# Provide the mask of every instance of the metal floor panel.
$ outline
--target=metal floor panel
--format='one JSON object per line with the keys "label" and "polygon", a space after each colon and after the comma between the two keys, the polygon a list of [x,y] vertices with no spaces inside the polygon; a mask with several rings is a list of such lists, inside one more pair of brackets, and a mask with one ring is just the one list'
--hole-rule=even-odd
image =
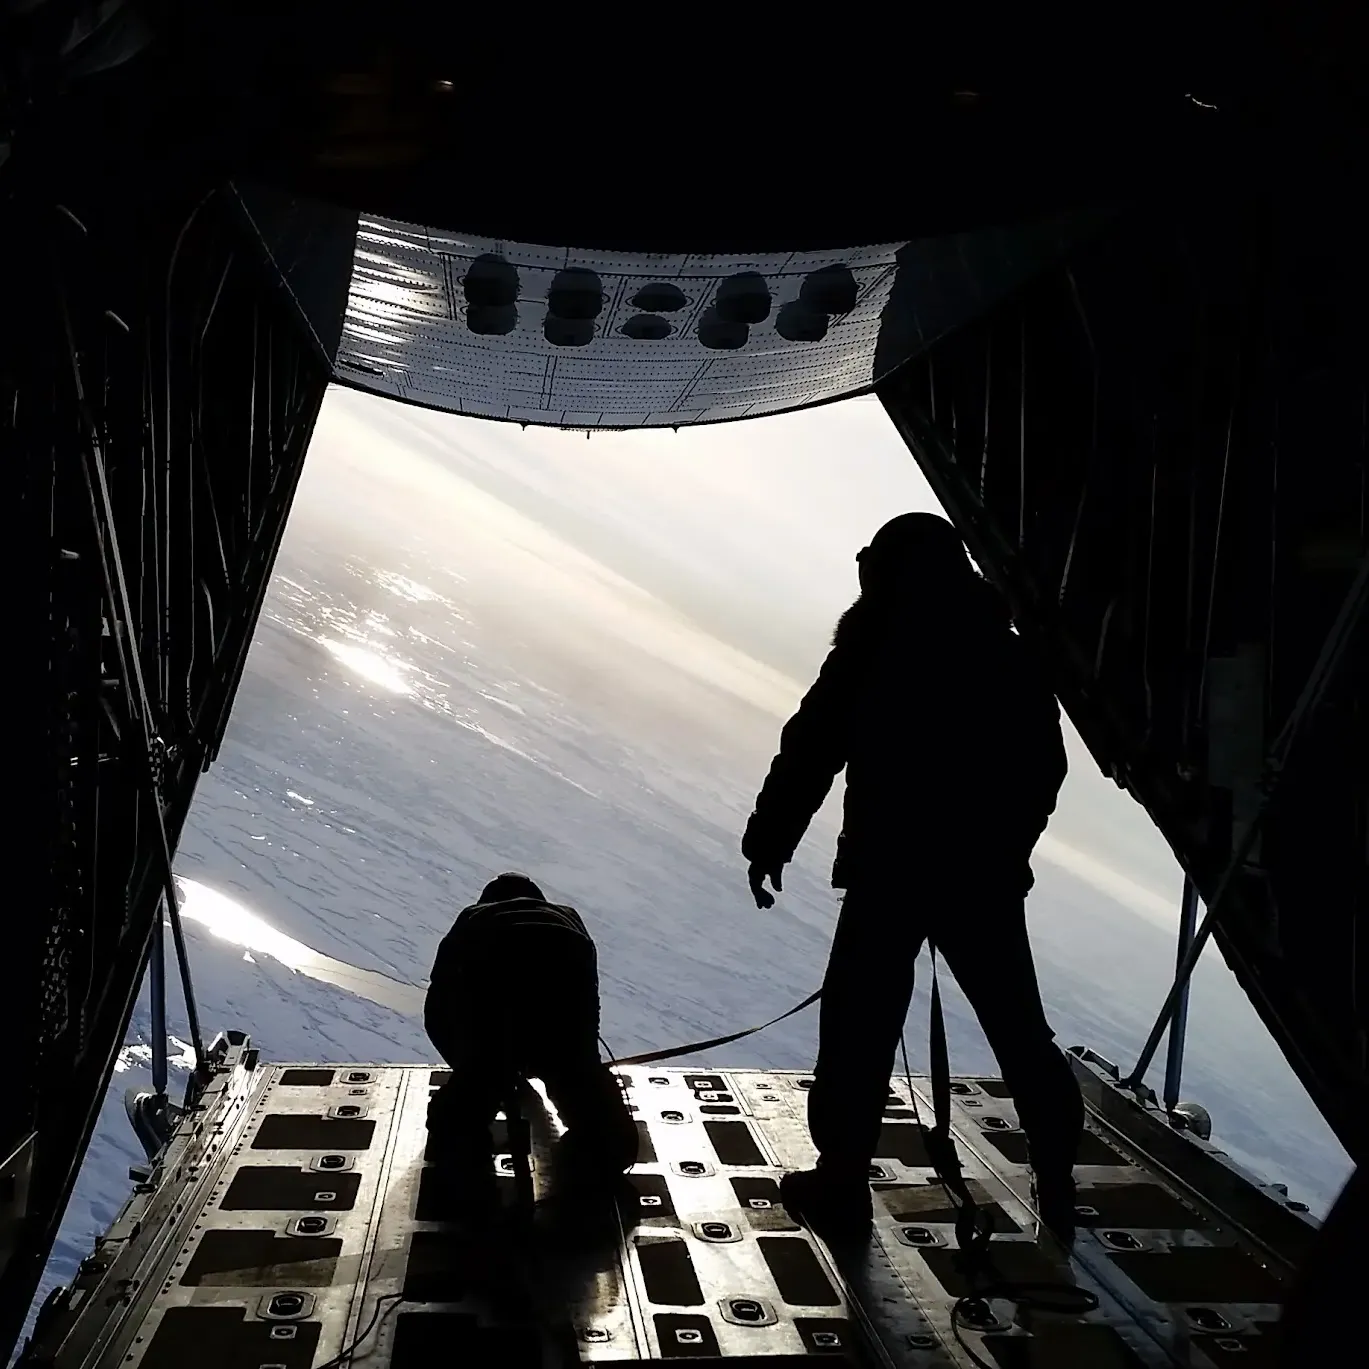
{"label": "metal floor panel", "polygon": [[[511,1369],[584,1361],[692,1358],[754,1359],[771,1369],[819,1356],[859,1359],[892,1369],[973,1364],[951,1329],[952,1306],[966,1290],[957,1266],[952,1207],[925,1159],[913,1106],[931,1117],[929,1082],[894,1080],[875,1167],[876,1239],[861,1257],[837,1259],[787,1217],[779,1200],[778,1177],[814,1159],[805,1123],[806,1075],[637,1068],[621,1071],[646,1142],[631,1177],[640,1205],[633,1228],[598,1254],[531,1257],[526,1240],[474,1245],[445,1216],[440,1168],[426,1159],[426,1102],[442,1073],[425,1066],[267,1066],[246,1062],[164,1161],[156,1191],[182,1197],[158,1218],[163,1239],[152,1244],[125,1219],[99,1248],[85,1307],[110,1306],[103,1333],[59,1336],[51,1362],[64,1367],[318,1369],[358,1342],[351,1362],[389,1369],[470,1357]],[[1152,1171],[1094,1114],[1079,1176],[1080,1232],[1072,1259],[1036,1233],[1017,1115],[997,1081],[956,1081],[953,1122],[968,1179],[995,1217],[994,1262],[1007,1280],[1089,1289],[1099,1307],[1081,1318],[1031,1311],[996,1298],[981,1329],[960,1334],[984,1363],[1005,1366],[1203,1366],[1268,1364],[1285,1274],[1178,1185]],[[533,1109],[534,1171],[540,1183],[559,1127],[549,1111]],[[491,1161],[511,1188],[506,1156]]]}

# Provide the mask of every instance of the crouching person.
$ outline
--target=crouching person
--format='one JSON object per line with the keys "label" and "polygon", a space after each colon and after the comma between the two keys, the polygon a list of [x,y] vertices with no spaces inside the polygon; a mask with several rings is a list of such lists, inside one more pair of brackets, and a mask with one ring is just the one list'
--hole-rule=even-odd
{"label": "crouching person", "polygon": [[425,1003],[425,1026],[432,1042],[453,1073],[430,1102],[428,1118],[431,1158],[472,1177],[472,1198],[493,1197],[492,1124],[497,1113],[527,1079],[539,1078],[566,1131],[557,1148],[557,1170],[563,1182],[581,1190],[611,1189],[638,1157],[638,1134],[616,1078],[600,1059],[597,957],[595,946],[574,908],[548,903],[539,887],[525,875],[509,873],[490,881],[475,904],[462,911],[438,948]]}

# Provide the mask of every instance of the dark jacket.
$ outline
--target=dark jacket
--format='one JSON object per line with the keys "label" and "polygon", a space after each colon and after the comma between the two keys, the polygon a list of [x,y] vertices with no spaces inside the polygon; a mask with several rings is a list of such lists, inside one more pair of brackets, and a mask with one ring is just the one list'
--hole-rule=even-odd
{"label": "dark jacket", "polygon": [[473,905],[463,910],[439,945],[425,1001],[425,1026],[432,1042],[449,1062],[473,1051],[487,1052],[496,1048],[511,1054],[517,1067],[533,1072],[548,1051],[598,1056],[599,1011],[596,948],[575,909],[527,897]]}
{"label": "dark jacket", "polygon": [[863,597],[843,616],[820,674],[781,733],[781,743],[742,839],[746,860],[772,869],[788,862],[841,769],[846,768],[844,825],[832,874],[835,887],[917,871],[951,878],[1007,875],[1025,891],[1031,884],[1029,857],[1048,820],[1067,769],[1057,703],[1011,623],[1003,600],[977,576],[951,595],[885,612]]}

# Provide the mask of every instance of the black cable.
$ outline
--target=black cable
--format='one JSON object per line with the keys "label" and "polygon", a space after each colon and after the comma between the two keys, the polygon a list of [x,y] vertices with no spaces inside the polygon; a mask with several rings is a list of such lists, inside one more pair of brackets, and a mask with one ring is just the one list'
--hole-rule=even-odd
{"label": "black cable", "polygon": [[642,1065],[675,1059],[683,1055],[696,1054],[735,1042],[758,1033],[794,1015],[810,1006],[821,998],[821,988],[800,1002],[779,1015],[761,1024],[720,1036],[645,1052],[625,1057],[610,1059],[607,1063],[611,1066]]}
{"label": "black cable", "polygon": [[[351,1357],[377,1326],[382,1316],[382,1310],[385,1314],[404,1300],[404,1293],[391,1293],[379,1297],[370,1319],[364,1329],[360,1331],[348,1345],[332,1358],[320,1365],[315,1369],[339,1369],[342,1364]],[[384,1307],[388,1303],[390,1308]]]}

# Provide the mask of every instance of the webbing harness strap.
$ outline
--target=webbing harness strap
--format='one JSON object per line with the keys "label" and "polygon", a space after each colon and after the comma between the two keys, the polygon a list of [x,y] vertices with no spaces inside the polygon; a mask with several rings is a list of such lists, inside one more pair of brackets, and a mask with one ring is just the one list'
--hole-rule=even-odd
{"label": "webbing harness strap", "polygon": [[992,1227],[991,1215],[980,1211],[965,1180],[950,1128],[951,1113],[949,1057],[943,1010],[937,973],[937,957],[935,945],[929,942],[932,972],[930,1027],[931,1072],[934,1118],[933,1128],[923,1130],[926,1150],[939,1179],[957,1200],[955,1228],[957,1243],[964,1257],[965,1271],[972,1284],[981,1270],[993,1279],[993,1272],[988,1263],[988,1248]]}
{"label": "webbing harness strap", "polygon": [[764,1023],[732,1033],[708,1039],[618,1058],[605,1062],[610,1066],[640,1065],[659,1062],[729,1044],[758,1033],[800,1012],[819,1000],[822,992],[820,988],[793,1007]]}
{"label": "webbing harness strap", "polygon": [[[952,1308],[952,1330],[957,1342],[977,1367],[993,1368],[963,1340],[962,1325],[969,1304],[997,1297],[1015,1302],[1018,1306],[1080,1317],[1099,1306],[1097,1295],[1070,1283],[1006,1281],[994,1265],[991,1254],[992,1216],[978,1207],[963,1175],[950,1128],[950,1070],[943,1011],[937,975],[935,945],[929,942],[932,970],[930,1042],[934,1125],[923,1131],[927,1152],[939,1179],[958,1201],[955,1229],[961,1271],[970,1289]],[[915,1102],[909,1079],[910,1098]]]}

